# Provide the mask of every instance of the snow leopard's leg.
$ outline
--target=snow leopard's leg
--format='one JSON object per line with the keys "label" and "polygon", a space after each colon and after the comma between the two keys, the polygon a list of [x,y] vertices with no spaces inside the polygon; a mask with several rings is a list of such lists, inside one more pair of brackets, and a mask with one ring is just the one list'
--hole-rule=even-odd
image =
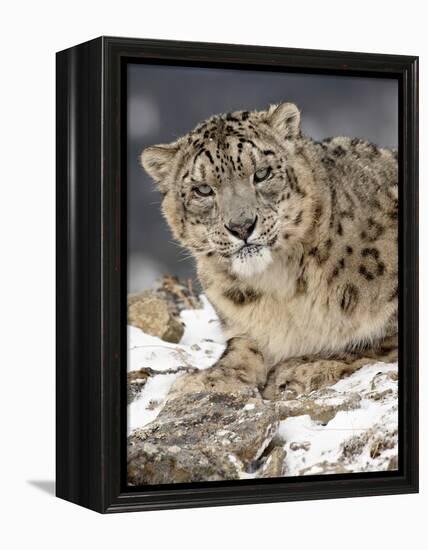
{"label": "snow leopard's leg", "polygon": [[277,365],[270,371],[266,385],[263,391],[263,398],[268,399],[289,397],[310,392],[334,384],[344,377],[348,376],[365,365],[378,362],[392,362],[397,360],[398,352],[398,343],[397,334],[387,337],[368,348],[358,351],[352,351],[335,354],[330,357],[322,357],[318,355],[298,357],[289,359]]}
{"label": "snow leopard's leg", "polygon": [[228,341],[225,349],[219,360],[210,368],[182,376],[175,383],[170,392],[168,398],[175,397],[179,394],[202,392],[235,393],[239,392],[256,393],[266,385],[268,371],[262,354],[257,348],[254,342],[245,338],[233,338]]}

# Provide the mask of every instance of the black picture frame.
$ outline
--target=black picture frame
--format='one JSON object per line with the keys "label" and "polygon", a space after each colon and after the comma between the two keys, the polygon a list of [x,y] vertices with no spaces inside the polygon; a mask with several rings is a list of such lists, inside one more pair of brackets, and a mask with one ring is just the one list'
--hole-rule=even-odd
{"label": "black picture frame", "polygon": [[[57,227],[57,272],[56,493],[59,497],[102,513],[129,511],[411,493],[418,492],[418,62],[418,57],[405,56],[121,38],[101,37],[57,53],[56,135]],[[391,472],[204,483],[132,488],[126,486],[125,472],[126,416],[126,344],[123,327],[126,323],[126,170],[123,160],[126,147],[123,99],[126,92],[124,69],[129,61],[136,62],[226,67],[372,77],[397,78],[399,86],[399,470]]]}

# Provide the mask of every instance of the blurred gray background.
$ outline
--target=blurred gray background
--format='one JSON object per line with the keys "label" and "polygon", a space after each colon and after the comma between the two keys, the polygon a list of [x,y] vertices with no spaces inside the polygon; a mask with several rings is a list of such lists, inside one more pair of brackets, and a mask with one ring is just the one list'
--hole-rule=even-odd
{"label": "blurred gray background", "polygon": [[130,64],[128,68],[128,145],[128,292],[134,292],[151,287],[162,274],[167,273],[186,279],[195,277],[193,260],[174,241],[160,211],[161,198],[156,188],[139,164],[139,155],[146,146],[172,141],[191,130],[197,123],[214,114],[236,110],[265,109],[269,104],[285,101],[295,102],[302,111],[302,131],[316,139],[338,135],[365,138],[381,146],[397,147],[398,135],[398,84],[396,80],[337,76],[311,75],[245,70]]}

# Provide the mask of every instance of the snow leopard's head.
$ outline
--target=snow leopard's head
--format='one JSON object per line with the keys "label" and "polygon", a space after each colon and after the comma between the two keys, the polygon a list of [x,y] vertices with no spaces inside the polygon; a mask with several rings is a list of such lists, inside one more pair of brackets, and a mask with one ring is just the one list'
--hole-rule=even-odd
{"label": "snow leopard's head", "polygon": [[214,256],[238,276],[249,277],[266,269],[272,260],[272,253],[277,247],[286,246],[288,238],[306,224],[303,204],[305,192],[299,184],[292,162],[296,142],[300,137],[300,112],[293,103],[283,103],[262,111],[241,111],[215,116],[203,122],[188,134],[169,144],[151,146],[143,151],[141,159],[143,167],[155,181],[164,195],[162,209],[175,237],[195,255]]}

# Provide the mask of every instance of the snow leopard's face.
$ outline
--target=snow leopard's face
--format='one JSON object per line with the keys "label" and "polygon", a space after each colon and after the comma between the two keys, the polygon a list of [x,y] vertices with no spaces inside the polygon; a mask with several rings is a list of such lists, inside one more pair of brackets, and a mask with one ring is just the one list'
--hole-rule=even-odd
{"label": "snow leopard's face", "polygon": [[285,103],[261,112],[238,112],[214,117],[200,124],[190,133],[172,144],[150,147],[142,153],[142,165],[157,183],[164,195],[163,212],[176,238],[194,253],[215,256],[238,276],[249,277],[266,269],[272,260],[272,254],[277,247],[285,246],[291,234],[305,224],[302,202],[305,194],[288,159],[294,150],[293,141],[300,133],[300,116],[296,105]]}

